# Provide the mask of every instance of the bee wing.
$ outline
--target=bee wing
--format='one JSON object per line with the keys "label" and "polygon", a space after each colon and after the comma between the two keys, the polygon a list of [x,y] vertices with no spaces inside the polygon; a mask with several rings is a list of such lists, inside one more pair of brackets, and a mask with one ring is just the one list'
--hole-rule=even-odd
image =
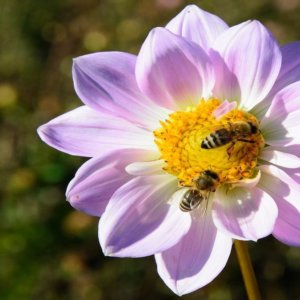
{"label": "bee wing", "polygon": [[197,197],[193,198],[190,202],[190,207],[192,210],[199,206],[202,201],[204,198],[202,194],[199,194],[199,197]]}

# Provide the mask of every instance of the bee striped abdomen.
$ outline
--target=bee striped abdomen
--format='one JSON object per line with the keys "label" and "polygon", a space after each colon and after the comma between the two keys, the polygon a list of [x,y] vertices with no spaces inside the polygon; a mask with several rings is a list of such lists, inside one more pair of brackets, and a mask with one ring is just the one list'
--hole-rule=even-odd
{"label": "bee striped abdomen", "polygon": [[179,206],[180,206],[181,211],[185,212],[189,212],[198,207],[204,198],[203,195],[196,190],[188,190],[184,195],[181,201]]}
{"label": "bee striped abdomen", "polygon": [[211,149],[223,146],[232,141],[232,136],[229,130],[228,130],[224,128],[217,130],[210,134],[203,140],[201,144],[201,148],[206,149]]}

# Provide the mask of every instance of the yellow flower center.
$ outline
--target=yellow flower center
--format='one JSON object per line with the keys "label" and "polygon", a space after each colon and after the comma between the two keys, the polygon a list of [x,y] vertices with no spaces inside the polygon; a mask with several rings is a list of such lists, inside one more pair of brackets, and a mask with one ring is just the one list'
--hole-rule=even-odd
{"label": "yellow flower center", "polygon": [[[218,119],[214,117],[213,112],[221,103],[218,99],[211,99],[207,101],[201,100],[199,104],[194,107],[189,107],[184,111],[178,111],[170,114],[168,119],[160,122],[162,127],[154,131],[155,142],[160,150],[161,157],[165,162],[164,170],[178,178],[180,186],[193,187],[195,182],[204,171],[209,170],[215,172],[219,177],[219,184],[240,181],[246,179],[253,178],[256,173],[255,168],[257,164],[257,160],[260,150],[264,145],[264,140],[258,128],[259,125],[257,119],[252,115],[242,110],[234,109],[229,112]],[[257,132],[239,133],[236,124],[251,124],[252,127],[257,128]],[[212,148],[206,149],[201,146],[208,137],[215,140],[211,144]],[[221,141],[223,130],[231,138],[230,141]]]}

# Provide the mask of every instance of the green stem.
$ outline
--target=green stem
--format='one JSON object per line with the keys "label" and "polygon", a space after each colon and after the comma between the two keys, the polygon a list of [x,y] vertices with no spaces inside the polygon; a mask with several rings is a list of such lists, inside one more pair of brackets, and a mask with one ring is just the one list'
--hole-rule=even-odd
{"label": "green stem", "polygon": [[235,240],[234,243],[240,267],[244,282],[248,296],[249,300],[261,300],[261,298],[259,290],[254,271],[252,265],[246,242],[241,241],[239,240]]}

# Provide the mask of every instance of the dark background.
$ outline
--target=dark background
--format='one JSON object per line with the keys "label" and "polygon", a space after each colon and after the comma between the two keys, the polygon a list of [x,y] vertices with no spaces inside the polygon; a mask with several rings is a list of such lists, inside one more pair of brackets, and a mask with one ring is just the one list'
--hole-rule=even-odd
{"label": "dark background", "polygon": [[[73,210],[65,200],[65,188],[77,169],[85,160],[58,152],[41,142],[36,133],[36,128],[56,116],[82,104],[73,91],[71,75],[72,58],[81,55],[97,51],[116,50],[137,53],[142,42],[152,27],[163,26],[190,1],[144,0],[139,1],[127,0],[48,0],[0,0],[0,198],[0,299],[7,300],[22,299],[127,300],[177,299],[158,277],[153,257],[137,259],[121,259],[104,257],[98,244],[97,231],[98,220]],[[300,0],[294,0],[243,0],[210,0],[193,2],[203,8],[218,15],[231,25],[249,19],[257,19],[263,22],[275,35],[281,43],[300,39]],[[264,298],[273,300],[300,299],[300,250],[282,244],[270,237],[249,245],[255,269]],[[234,250],[228,263],[219,277],[206,287],[181,299],[216,300],[247,299]]]}

